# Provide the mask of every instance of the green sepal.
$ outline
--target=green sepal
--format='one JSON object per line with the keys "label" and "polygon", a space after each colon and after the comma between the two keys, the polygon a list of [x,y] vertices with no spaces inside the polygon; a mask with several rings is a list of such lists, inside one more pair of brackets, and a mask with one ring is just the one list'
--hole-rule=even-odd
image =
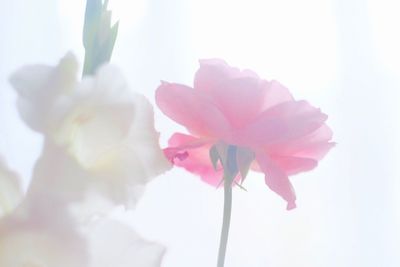
{"label": "green sepal", "polygon": [[218,153],[221,164],[224,169],[227,167],[227,155],[228,145],[222,142],[219,142],[214,145]]}
{"label": "green sepal", "polygon": [[240,184],[236,182],[235,181],[235,185],[236,185],[242,190],[246,192],[248,192],[248,190]]}
{"label": "green sepal", "polygon": [[220,161],[220,156],[218,152],[218,150],[216,146],[217,145],[213,145],[210,150],[209,153],[210,157],[214,170],[217,170],[218,165],[218,161]]}
{"label": "green sepal", "polygon": [[230,180],[230,182],[233,182],[236,176],[238,175],[239,171],[237,163],[237,147],[232,145],[229,145],[227,148],[227,153],[226,164],[224,170],[226,178]]}
{"label": "green sepal", "polygon": [[247,176],[250,169],[251,165],[255,158],[255,156],[254,152],[249,149],[241,147],[238,147],[237,150],[237,164],[242,178],[241,183],[243,183],[243,182]]}
{"label": "green sepal", "polygon": [[210,159],[215,170],[218,170],[218,163],[220,162],[222,166],[224,173],[224,177],[221,182],[221,184],[224,180],[228,180],[228,182],[233,183],[237,175],[240,173],[242,179],[240,185],[235,182],[238,186],[246,191],[241,185],[247,176],[252,163],[255,159],[255,155],[253,151],[249,149],[243,147],[239,147],[234,145],[229,145],[222,142],[218,142],[212,146],[209,152]]}

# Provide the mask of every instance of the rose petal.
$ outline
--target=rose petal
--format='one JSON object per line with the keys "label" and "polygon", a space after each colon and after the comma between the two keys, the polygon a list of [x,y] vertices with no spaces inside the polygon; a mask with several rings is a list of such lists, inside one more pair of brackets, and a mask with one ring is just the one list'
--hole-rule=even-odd
{"label": "rose petal", "polygon": [[[236,79],[231,79],[223,81],[213,91],[209,91],[208,94],[213,98],[214,102],[231,124],[233,128],[239,128],[245,125],[250,121],[254,119],[262,109],[265,92],[259,85],[259,81],[252,78],[238,78]],[[251,106],[247,101],[251,99]]]}
{"label": "rose petal", "polygon": [[[201,60],[199,69],[196,73],[194,84],[194,89],[204,91],[213,98],[215,103],[221,111],[228,119],[233,127],[239,128],[251,120],[260,112],[280,103],[287,101],[293,101],[293,98],[287,88],[275,81],[268,82],[259,78],[257,74],[249,70],[240,71],[239,69],[228,66],[224,61],[215,59],[209,60]],[[252,101],[250,106],[248,101]]]}
{"label": "rose petal", "polygon": [[315,160],[310,158],[306,158],[287,156],[283,156],[271,155],[270,157],[279,168],[285,172],[288,176],[307,171],[314,169],[318,165],[318,161]]}
{"label": "rose petal", "polygon": [[290,101],[275,106],[263,112],[252,122],[245,128],[234,133],[232,142],[242,145],[258,148],[262,145],[269,145],[275,143],[288,142],[309,134],[321,127],[324,122],[328,117],[318,109],[311,106],[305,101]]}
{"label": "rose petal", "polygon": [[241,71],[237,68],[230,67],[226,62],[220,59],[203,59],[199,60],[200,66],[199,70],[196,72],[194,82],[194,88],[197,90],[202,90],[208,92],[212,92],[218,88],[221,82],[232,79],[245,78],[259,79],[258,75],[250,70],[245,70]]}
{"label": "rose petal", "polygon": [[329,142],[332,137],[332,132],[330,128],[326,125],[322,125],[321,127],[309,134],[296,139],[290,140],[290,141],[274,143],[268,147],[268,151],[272,154],[275,154],[285,156],[293,156],[297,157],[308,158],[316,160],[321,160],[331,148],[335,146],[335,143]]}
{"label": "rose petal", "polygon": [[223,172],[222,168],[215,170],[210,159],[209,152],[212,144],[200,139],[187,135],[179,133],[175,133],[169,140],[169,144],[170,148],[175,148],[177,151],[182,152],[186,151],[188,154],[187,158],[181,161],[176,159],[173,163],[177,166],[185,168],[189,172],[199,175],[203,181],[214,186],[218,186],[223,178]]}
{"label": "rose petal", "polygon": [[[203,91],[209,95],[217,106],[228,120],[232,126],[237,128],[240,127],[255,116],[262,108],[265,90],[259,86],[260,80],[256,74],[248,70],[244,71],[240,71],[239,69],[229,67],[224,61],[216,59],[210,59],[208,60],[200,60],[200,67],[196,74],[194,84],[195,90]],[[247,101],[242,101],[245,99],[252,99],[252,105],[248,105]]]}
{"label": "rose petal", "polygon": [[282,103],[290,101],[294,101],[294,99],[292,95],[288,89],[283,85],[277,81],[273,80],[269,82],[263,80],[263,89],[265,90],[264,97],[264,103],[262,109],[262,110],[266,110],[275,106]]}
{"label": "rose petal", "polygon": [[289,210],[295,208],[296,206],[295,202],[296,198],[294,190],[292,185],[288,178],[287,174],[278,166],[274,163],[272,159],[264,152],[257,151],[256,155],[256,159],[262,171],[265,175],[265,181],[268,186],[271,190],[275,192],[287,201],[287,209]]}
{"label": "rose petal", "polygon": [[200,136],[222,136],[229,132],[229,125],[225,118],[217,107],[213,103],[210,97],[198,90],[182,85],[163,82],[158,88],[156,92],[156,101],[158,106],[167,116],[186,127],[191,132]]}

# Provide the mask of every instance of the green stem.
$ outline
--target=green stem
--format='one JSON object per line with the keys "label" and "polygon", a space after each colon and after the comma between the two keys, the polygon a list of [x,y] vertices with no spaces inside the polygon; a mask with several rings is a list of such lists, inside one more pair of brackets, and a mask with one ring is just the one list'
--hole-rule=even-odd
{"label": "green stem", "polygon": [[85,49],[85,53],[84,66],[82,76],[93,75],[101,65],[110,61],[114,47],[118,32],[119,23],[118,22],[111,26],[111,11],[107,10],[108,0],[87,0],[83,30],[83,45]]}
{"label": "green stem", "polygon": [[224,179],[224,202],[223,221],[220,240],[220,244],[218,256],[218,260],[217,267],[224,267],[225,258],[228,239],[229,233],[232,205],[232,183],[228,180],[230,179]]}

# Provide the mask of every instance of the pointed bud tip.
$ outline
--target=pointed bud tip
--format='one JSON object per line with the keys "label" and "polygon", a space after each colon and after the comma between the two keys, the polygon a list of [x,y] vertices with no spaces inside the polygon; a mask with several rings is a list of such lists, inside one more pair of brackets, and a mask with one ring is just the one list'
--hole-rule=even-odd
{"label": "pointed bud tip", "polygon": [[288,212],[290,210],[292,210],[296,208],[296,204],[293,200],[292,202],[288,202],[286,210],[287,208]]}

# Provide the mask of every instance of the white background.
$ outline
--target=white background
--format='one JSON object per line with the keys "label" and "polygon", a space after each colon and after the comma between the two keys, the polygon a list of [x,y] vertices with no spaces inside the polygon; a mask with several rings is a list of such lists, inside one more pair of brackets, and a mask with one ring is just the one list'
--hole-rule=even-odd
{"label": "white background", "polygon": [[[289,212],[285,210],[285,203],[265,186],[262,175],[252,173],[245,184],[248,191],[234,190],[233,217],[226,267],[400,267],[400,48],[400,3],[394,0],[275,0],[135,0],[127,1],[109,0],[115,17],[121,21],[120,30],[112,61],[122,69],[134,90],[144,93],[154,104],[154,92],[160,80],[191,84],[200,58],[221,57],[232,65],[255,70],[261,77],[277,79],[290,88],[297,99],[306,99],[329,115],[328,123],[334,131],[334,139],[338,144],[320,164],[316,170],[292,178],[298,197],[298,208]],[[12,167],[20,172],[28,182],[33,164],[40,152],[42,138],[28,129],[19,119],[15,105],[16,96],[7,82],[9,74],[19,66],[29,63],[55,64],[70,49],[82,59],[81,32],[84,10],[84,0],[0,0],[0,151]],[[222,212],[222,192],[202,183],[198,178],[180,169],[174,169],[151,183],[130,221],[142,235],[149,239],[165,244],[169,249],[162,267],[206,267],[215,266]],[[160,131],[163,146],[171,133],[184,130],[156,109],[156,127]]]}

